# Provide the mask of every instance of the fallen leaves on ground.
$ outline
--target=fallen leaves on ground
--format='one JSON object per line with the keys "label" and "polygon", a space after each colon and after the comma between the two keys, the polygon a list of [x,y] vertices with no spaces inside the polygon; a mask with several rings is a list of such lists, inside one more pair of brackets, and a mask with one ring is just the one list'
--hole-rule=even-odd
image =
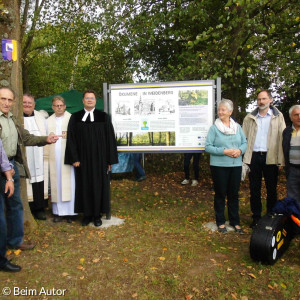
{"label": "fallen leaves on ground", "polygon": [[17,256],[23,251],[19,249],[18,250],[14,250],[14,254]]}

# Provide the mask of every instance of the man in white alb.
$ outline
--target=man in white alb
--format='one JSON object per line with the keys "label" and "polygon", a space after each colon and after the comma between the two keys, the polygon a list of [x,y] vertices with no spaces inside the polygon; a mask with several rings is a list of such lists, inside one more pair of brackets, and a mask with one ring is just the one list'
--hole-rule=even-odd
{"label": "man in white alb", "polygon": [[[47,205],[46,199],[48,199],[48,147],[28,146],[26,148],[27,162],[30,170],[31,178],[26,180],[27,184],[27,194],[30,208],[33,215],[36,219],[42,220],[46,220],[45,209]],[[32,134],[39,136],[46,136],[46,120],[42,114],[35,110],[35,101],[33,96],[29,94],[23,94],[24,127]]]}
{"label": "man in white alb", "polygon": [[66,111],[66,106],[64,98],[60,96],[55,96],[52,101],[52,108],[56,114],[51,115],[47,120],[49,133],[55,133],[64,136],[58,140],[57,143],[50,146],[50,153],[49,157],[50,167],[50,174],[51,192],[52,210],[54,217],[53,222],[61,222],[65,216],[68,223],[72,223],[72,216],[77,215],[74,212],[75,186],[74,167],[69,165],[64,164],[67,135],[67,128],[71,114]]}

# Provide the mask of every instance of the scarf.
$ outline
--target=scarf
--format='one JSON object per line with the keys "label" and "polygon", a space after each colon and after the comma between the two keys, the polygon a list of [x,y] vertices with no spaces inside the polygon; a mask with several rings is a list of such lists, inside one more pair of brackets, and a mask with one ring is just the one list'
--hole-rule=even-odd
{"label": "scarf", "polygon": [[236,134],[238,127],[237,123],[231,118],[230,119],[230,126],[228,127],[224,125],[222,121],[218,118],[215,121],[215,125],[218,129],[220,131],[224,134],[227,135],[232,135]]}

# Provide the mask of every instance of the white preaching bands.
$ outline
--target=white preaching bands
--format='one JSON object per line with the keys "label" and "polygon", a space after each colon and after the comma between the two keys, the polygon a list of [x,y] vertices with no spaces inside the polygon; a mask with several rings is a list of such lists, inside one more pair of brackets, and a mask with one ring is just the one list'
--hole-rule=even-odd
{"label": "white preaching bands", "polygon": [[85,122],[89,114],[90,114],[90,121],[93,122],[94,122],[94,109],[90,110],[92,111],[88,111],[85,109],[84,108],[85,112],[85,113],[82,119],[83,122]]}

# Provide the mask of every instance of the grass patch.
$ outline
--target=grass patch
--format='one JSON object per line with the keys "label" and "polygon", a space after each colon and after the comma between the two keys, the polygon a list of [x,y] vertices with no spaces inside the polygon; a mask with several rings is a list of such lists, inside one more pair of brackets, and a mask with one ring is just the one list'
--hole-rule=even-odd
{"label": "grass patch", "polygon": [[[205,231],[202,226],[205,222],[214,221],[213,196],[207,162],[203,159],[200,183],[197,187],[181,186],[180,182],[183,178],[183,172],[160,172],[161,159],[154,172],[147,171],[147,180],[140,183],[134,182],[132,174],[120,175],[115,177],[112,182],[112,215],[124,218],[125,222],[122,226],[106,228],[82,227],[79,219],[71,224],[63,223],[53,223],[48,210],[49,218],[44,222],[39,222],[38,229],[29,237],[38,244],[33,251],[21,252],[18,256],[14,254],[13,262],[20,264],[23,268],[22,272],[15,274],[0,273],[0,291],[4,286],[37,289],[45,288],[68,289],[64,299],[207,299],[300,299],[299,275],[300,271],[299,237],[293,240],[287,252],[274,266],[268,266],[252,261],[249,255],[249,245],[251,230],[247,228],[251,220],[248,181],[241,185],[240,210],[242,225],[247,233],[243,237],[231,232],[225,235]],[[281,177],[279,193],[284,194],[285,178]],[[57,299],[57,297],[47,296],[47,299]],[[23,297],[23,299],[38,299],[33,297]],[[178,162],[177,169],[183,169]]]}

